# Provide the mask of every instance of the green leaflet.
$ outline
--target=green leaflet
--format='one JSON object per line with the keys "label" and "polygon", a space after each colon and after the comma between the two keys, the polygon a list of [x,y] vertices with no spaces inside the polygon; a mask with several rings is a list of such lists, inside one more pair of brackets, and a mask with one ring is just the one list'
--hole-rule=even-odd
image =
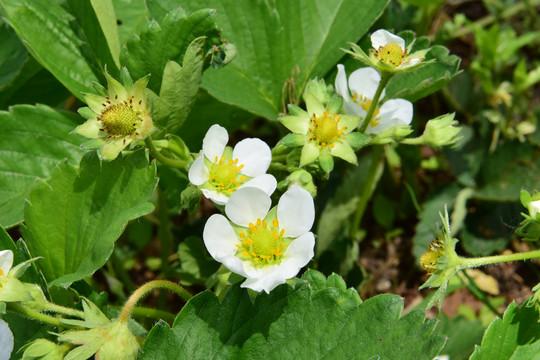
{"label": "green leaflet", "polygon": [[491,323],[486,331],[483,339],[481,345],[477,347],[470,360],[490,359],[536,359],[540,354],[540,323],[538,322],[539,312],[539,306],[533,302],[527,302],[520,307],[513,301],[506,310],[502,319],[498,318]]}
{"label": "green leaflet", "polygon": [[0,112],[0,225],[7,227],[12,227],[23,220],[24,199],[28,196],[29,190],[36,178],[48,178],[58,162],[66,159],[72,163],[78,163],[83,154],[79,146],[82,141],[79,135],[68,135],[80,122],[80,117],[75,114],[55,110],[44,105],[33,106],[25,105],[18,105],[11,108],[9,112]]}
{"label": "green leaflet", "polygon": [[66,162],[61,163],[48,181],[39,180],[33,185],[25,211],[26,227],[23,227],[23,234],[32,255],[44,257],[38,264],[51,285],[66,285],[90,275],[104,264],[110,255],[113,245],[124,229],[128,221],[144,215],[153,210],[153,205],[148,202],[157,184],[155,163],[149,166],[145,151],[138,151],[128,156],[120,156],[112,162],[101,162],[94,152],[88,153],[81,161],[78,169]]}
{"label": "green leaflet", "polygon": [[444,336],[434,331],[435,321],[431,320],[424,321],[424,312],[414,311],[400,317],[403,307],[402,299],[394,295],[380,295],[361,303],[356,292],[352,289],[346,290],[343,280],[330,277],[325,281],[324,276],[314,271],[308,271],[301,280],[297,280],[294,286],[288,285],[279,286],[269,295],[260,293],[252,303],[247,291],[236,285],[231,287],[221,302],[210,292],[202,292],[187,303],[178,316],[172,328],[163,323],[158,323],[149,334],[143,346],[140,359],[367,359],[433,359],[444,344]]}
{"label": "green leaflet", "polygon": [[203,36],[207,37],[204,48],[204,52],[219,44],[219,29],[215,21],[215,11],[211,9],[205,9],[197,11],[187,16],[183,10],[177,7],[166,15],[161,22],[149,21],[139,36],[133,35],[129,38],[126,45],[120,53],[121,64],[127,67],[133,78],[140,78],[152,74],[147,87],[158,94],[160,90],[165,67],[170,60],[180,63],[190,44],[197,38]]}
{"label": "green leaflet", "polygon": [[328,1],[324,0],[280,1],[250,1],[192,0],[186,1],[160,0],[161,8],[169,9],[180,6],[189,12],[205,7],[216,9],[216,21],[223,29],[223,38],[236,46],[238,54],[237,58],[226,67],[217,71],[211,69],[206,72],[203,81],[203,87],[220,101],[232,104],[274,121],[280,112],[285,111],[284,106],[290,102],[298,103],[304,87],[310,77],[323,76],[332,69],[344,54],[340,49],[348,47],[346,42],[356,42],[380,15],[389,1],[369,0],[363,1],[361,6],[354,0]]}
{"label": "green leaflet", "polygon": [[[36,60],[48,70],[77,97],[82,100],[84,93],[93,91],[92,82],[101,82],[103,69],[102,57],[98,53],[108,48],[107,41],[112,41],[113,34],[104,34],[95,26],[97,20],[93,17],[102,18],[107,16],[90,11],[75,17],[57,0],[48,2],[25,0],[0,0],[0,10],[8,22],[15,30],[21,38],[25,38],[25,45]],[[115,67],[115,63],[108,63],[111,69]],[[110,24],[111,19],[104,21]],[[84,0],[86,4],[90,0]]]}

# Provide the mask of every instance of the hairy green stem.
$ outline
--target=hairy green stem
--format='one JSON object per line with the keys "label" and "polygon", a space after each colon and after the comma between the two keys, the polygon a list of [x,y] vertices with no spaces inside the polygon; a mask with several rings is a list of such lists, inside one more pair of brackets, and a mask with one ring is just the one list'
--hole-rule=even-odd
{"label": "hairy green stem", "polygon": [[[160,319],[164,320],[168,322],[173,322],[176,317],[176,315],[167,311],[156,309],[139,306],[135,306],[132,311],[132,316],[134,317],[145,318]],[[122,310],[122,306],[113,306],[111,307],[120,311]]]}
{"label": "hairy green stem", "polygon": [[145,138],[145,143],[153,156],[162,163],[167,166],[180,169],[184,171],[186,171],[187,162],[174,159],[165,156],[160,153],[153,142],[150,137]]}
{"label": "hairy green stem", "polygon": [[130,319],[131,315],[134,310],[135,306],[139,300],[150,292],[156,289],[166,289],[172,291],[178,295],[187,302],[193,296],[188,292],[181,286],[177,284],[167,280],[153,280],[143,285],[136,290],[129,298],[125,304],[119,316],[118,321],[126,323]]}
{"label": "hairy green stem", "polygon": [[384,162],[382,161],[383,150],[383,146],[379,145],[376,145],[371,148],[373,149],[371,162],[367,171],[367,175],[365,183],[361,190],[360,199],[349,230],[350,237],[355,237],[359,229],[360,223],[364,214],[367,205],[376,187],[378,181],[382,173]]}
{"label": "hairy green stem", "polygon": [[42,313],[38,311],[25,306],[21,303],[16,302],[12,302],[7,305],[9,309],[27,317],[38,321],[44,323],[52,325],[57,327],[70,328],[77,328],[77,327],[67,324],[62,323],[58,318]]}
{"label": "hairy green stem", "polygon": [[77,317],[83,319],[84,319],[84,312],[79,310],[58,305],[53,303],[47,302],[44,304],[37,302],[32,303],[32,305],[33,309],[39,309],[39,311],[49,311],[70,316]]}
{"label": "hairy green stem", "polygon": [[361,133],[365,133],[365,131],[371,120],[376,109],[377,109],[380,98],[384,89],[393,75],[392,73],[386,72],[381,72],[381,79],[366,115],[359,130]]}
{"label": "hairy green stem", "polygon": [[499,255],[483,257],[475,258],[464,258],[460,257],[458,265],[459,269],[472,268],[487,265],[500,263],[507,262],[524,260],[540,258],[540,250],[535,250],[527,252],[520,253],[516,253],[505,255]]}

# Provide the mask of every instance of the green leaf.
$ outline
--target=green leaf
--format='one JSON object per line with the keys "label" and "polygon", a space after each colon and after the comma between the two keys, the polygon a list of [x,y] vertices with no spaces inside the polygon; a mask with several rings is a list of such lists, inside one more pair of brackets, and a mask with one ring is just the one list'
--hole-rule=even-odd
{"label": "green leaf", "polygon": [[0,112],[0,181],[0,224],[5,227],[12,227],[23,220],[23,210],[25,199],[28,195],[30,187],[36,178],[45,178],[49,177],[57,163],[67,158],[71,163],[78,163],[83,154],[79,146],[83,138],[77,135],[68,134],[80,123],[81,119],[77,114],[58,111],[43,105],[33,106],[19,105],[11,108],[10,112]]}
{"label": "green leaf", "polygon": [[49,181],[38,180],[32,188],[25,210],[26,227],[22,230],[32,255],[44,257],[39,264],[50,285],[67,285],[88,276],[103,265],[111,254],[113,245],[124,229],[128,221],[144,215],[153,210],[153,205],[148,202],[157,184],[155,162],[150,167],[144,151],[138,151],[129,156],[119,157],[114,161],[101,163],[95,152],[88,153],[81,161],[78,169],[64,161],[54,172]]}
{"label": "green leaf", "polygon": [[144,0],[113,0],[114,9],[116,16],[117,28],[120,41],[120,44],[125,44],[128,38],[139,31],[146,26],[148,20],[149,14]]}
{"label": "green leaf", "polygon": [[96,59],[99,65],[98,72],[106,66],[109,73],[115,75],[119,69],[119,61],[120,45],[114,8],[111,0],[67,0],[70,12],[76,19],[75,24],[80,38],[84,39],[88,47],[86,50],[91,52],[87,57]]}
{"label": "green leaf", "polygon": [[479,187],[474,196],[477,199],[493,201],[519,201],[520,192],[522,188],[532,190],[539,185],[537,181],[540,177],[540,155],[534,152],[534,147],[527,143],[511,142],[499,147],[484,161],[480,170],[479,179]]}
{"label": "green leaf", "polygon": [[15,78],[19,73],[28,57],[28,53],[14,31],[6,23],[0,19],[0,91]]}
{"label": "green leaf", "polygon": [[164,69],[170,60],[180,63],[192,41],[202,36],[206,36],[205,51],[215,45],[219,44],[219,29],[215,21],[215,10],[207,9],[197,11],[187,16],[183,9],[177,8],[167,14],[161,23],[154,21],[148,22],[147,26],[142,30],[140,36],[134,35],[128,40],[126,47],[122,49],[120,56],[121,63],[127,67],[133,78],[140,78],[152,74],[147,87],[156,93],[160,90]]}
{"label": "green leaf", "polygon": [[448,339],[440,353],[441,354],[448,355],[451,360],[467,360],[473,351],[476,344],[480,343],[484,330],[480,320],[477,319],[469,321],[462,315],[455,316],[450,319],[442,312],[438,317],[439,322],[438,329],[448,337]]}
{"label": "green leaf", "polygon": [[[364,0],[361,7],[356,0],[345,0],[329,1],[323,0],[279,1],[242,1],[198,0],[177,1],[166,2],[171,5],[181,6],[189,12],[203,7],[216,8],[216,21],[223,29],[223,37],[236,46],[238,54],[237,58],[224,68],[219,70],[208,69],[203,79],[203,86],[211,94],[221,101],[236,105],[253,113],[274,120],[288,102],[298,103],[304,87],[309,79],[317,76],[322,77],[335,65],[344,54],[341,48],[347,48],[347,42],[355,42],[365,33],[386,7],[388,1],[374,0]],[[293,93],[291,99],[283,94]]]}
{"label": "green leaf", "polygon": [[286,285],[279,286],[269,294],[261,293],[252,301],[247,291],[234,284],[220,302],[212,292],[202,292],[190,300],[181,311],[171,329],[161,322],[148,334],[139,358],[146,359],[308,359],[422,359],[431,360],[444,345],[444,337],[434,330],[435,320],[425,320],[423,311],[413,311],[401,317],[404,302],[398,296],[387,294],[374,297],[360,304],[340,285],[333,279],[328,279],[325,287],[319,279],[313,287],[310,280],[312,275],[296,282],[296,286]]}
{"label": "green leaf", "polygon": [[[498,318],[492,321],[485,333],[480,346],[476,348],[470,360],[491,359],[531,359],[536,358],[540,354],[539,349],[540,336],[539,309],[537,305],[528,306],[525,304],[520,307],[513,301],[506,310],[502,319]],[[519,357],[515,354],[533,353],[536,356],[530,357]],[[527,347],[524,349],[519,349],[522,347]]]}
{"label": "green leaf", "polygon": [[187,119],[180,130],[179,134],[189,134],[189,136],[181,135],[187,146],[195,152],[200,150],[202,146],[202,141],[209,128],[214,124],[218,124],[226,128],[230,132],[238,128],[243,124],[248,122],[255,117],[251,114],[234,106],[223,103],[217,100],[205,91],[201,89],[197,95],[195,103]]}
{"label": "green leaf", "polygon": [[195,283],[203,284],[211,275],[217,271],[220,265],[209,255],[201,238],[200,237],[190,236],[180,243],[178,249],[178,253],[180,264],[178,271],[178,274],[181,280],[181,284],[188,286],[192,285]]}
{"label": "green leaf", "polygon": [[[0,10],[8,22],[23,40],[29,51],[37,61],[53,74],[79,99],[83,100],[83,93],[93,92],[92,82],[99,82],[100,78],[105,79],[102,75],[103,69],[99,68],[97,60],[87,52],[89,44],[79,37],[79,33],[71,27],[73,16],[62,6],[60,0],[49,1],[15,0],[0,0]],[[75,21],[75,28],[83,26]]]}
{"label": "green leaf", "polygon": [[386,98],[403,98],[414,102],[440,89],[451,81],[459,72],[460,58],[455,55],[449,55],[449,50],[443,46],[435,45],[430,49],[426,55],[426,62],[435,58],[436,61],[414,70],[397,75],[392,78],[386,88]]}
{"label": "green leaf", "polygon": [[187,118],[194,103],[200,86],[202,75],[204,58],[203,57],[202,47],[205,41],[204,37],[199,37],[191,42],[187,49],[181,66],[172,60],[168,62],[163,72],[163,78],[159,98],[154,102],[152,110],[152,118],[156,120],[158,126],[166,133],[177,133]]}

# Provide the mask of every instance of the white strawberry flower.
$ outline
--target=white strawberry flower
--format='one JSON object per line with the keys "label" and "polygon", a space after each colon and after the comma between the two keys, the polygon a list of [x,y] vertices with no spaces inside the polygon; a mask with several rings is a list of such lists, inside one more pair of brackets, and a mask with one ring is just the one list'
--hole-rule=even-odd
{"label": "white strawberry flower", "polygon": [[261,189],[269,196],[276,190],[277,182],[275,178],[266,172],[271,162],[271,151],[268,145],[258,138],[249,138],[241,141],[233,148],[226,146],[228,139],[228,134],[226,129],[216,124],[208,130],[203,140],[203,146],[198,158],[194,162],[189,171],[188,176],[191,183],[199,187],[204,195],[218,205],[225,205],[233,193],[242,187],[252,187]]}
{"label": "white strawberry flower", "polygon": [[[343,98],[345,111],[349,114],[358,116],[365,117],[366,115],[381,79],[380,75],[375,69],[366,67],[358,69],[350,74],[348,82],[343,64],[338,64],[338,73],[336,77],[335,84],[336,92]],[[365,133],[378,135],[386,130],[396,126],[403,126],[409,125],[412,120],[413,112],[413,107],[411,102],[403,99],[392,99],[379,103],[367,128]],[[381,97],[384,97],[384,90]]]}
{"label": "white strawberry flower", "polygon": [[5,321],[0,319],[0,360],[9,360],[14,346],[14,338],[12,333],[8,325]]}
{"label": "white strawberry flower", "polygon": [[203,234],[204,243],[211,256],[230,270],[246,278],[240,287],[249,288],[259,292],[263,290],[268,293],[277,286],[296,275],[314,256],[314,235],[309,231],[313,224],[315,215],[313,198],[307,191],[295,185],[282,195],[277,206],[271,209],[271,199],[265,192],[256,188],[243,188],[232,195],[225,207],[226,214],[230,220],[219,214],[212,215],[206,223]]}

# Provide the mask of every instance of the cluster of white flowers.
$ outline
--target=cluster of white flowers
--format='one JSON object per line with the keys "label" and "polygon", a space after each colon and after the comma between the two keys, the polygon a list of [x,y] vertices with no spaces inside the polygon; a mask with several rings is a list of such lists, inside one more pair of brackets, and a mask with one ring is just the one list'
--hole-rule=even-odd
{"label": "cluster of white flowers", "polygon": [[276,188],[276,179],[271,175],[266,173],[271,161],[271,150],[261,139],[243,139],[233,149],[226,146],[228,139],[227,131],[219,125],[213,125],[208,131],[203,141],[202,151],[189,169],[189,179],[193,184],[198,186],[204,195],[218,205],[225,205],[225,215],[215,214],[209,218],[204,228],[203,239],[206,247],[212,257],[226,266],[229,270],[247,278],[241,286],[252,289],[259,292],[263,290],[268,293],[278,285],[295,276],[313,257],[315,241],[313,234],[309,231],[313,224],[315,215],[313,198],[308,191],[296,186],[292,187],[282,195],[277,206],[271,209],[271,201],[270,196]]}
{"label": "cluster of white flowers", "polygon": [[[344,66],[339,64],[335,84],[336,91],[343,99],[345,112],[365,119],[368,109],[371,105],[376,91],[381,80],[381,76],[375,68],[369,67],[361,68],[351,73],[347,82]],[[391,99],[383,102],[379,102],[365,133],[377,135],[395,126],[411,124],[413,114],[413,107],[411,102],[403,99]],[[371,35],[371,40],[377,62],[381,62],[386,65],[390,64],[398,68],[411,66],[417,64],[422,58],[413,58],[406,61],[402,61],[407,53],[403,39],[385,30],[378,30]],[[383,90],[381,98],[385,95]]]}

